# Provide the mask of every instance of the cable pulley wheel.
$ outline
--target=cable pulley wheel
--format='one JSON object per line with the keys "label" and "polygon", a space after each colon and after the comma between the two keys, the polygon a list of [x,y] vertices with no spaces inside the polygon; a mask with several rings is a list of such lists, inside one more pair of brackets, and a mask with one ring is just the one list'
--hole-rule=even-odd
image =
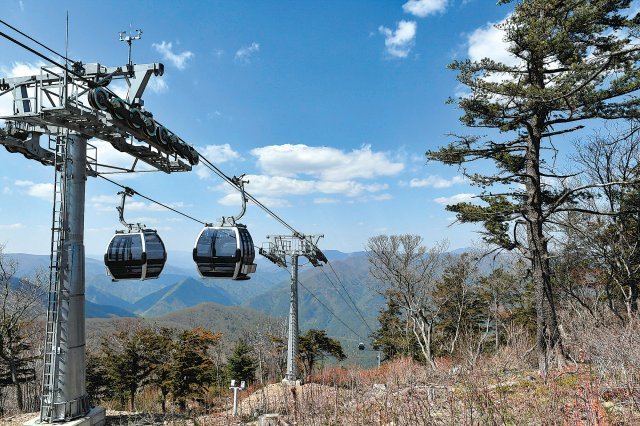
{"label": "cable pulley wheel", "polygon": [[110,107],[111,105],[110,111],[116,119],[121,120],[129,120],[131,115],[130,111],[127,108],[126,104],[123,99],[118,97],[110,98]]}
{"label": "cable pulley wheel", "polygon": [[182,142],[180,140],[175,134],[171,134],[170,137],[170,143],[171,147],[173,150],[175,152],[179,155],[185,158],[187,158],[186,151],[186,145]]}
{"label": "cable pulley wheel", "polygon": [[101,87],[96,88],[91,90],[88,96],[95,105],[97,109],[105,111],[109,110],[111,108],[110,97],[108,93],[105,89]]}
{"label": "cable pulley wheel", "polygon": [[142,129],[145,135],[150,138],[154,138],[156,136],[156,132],[157,130],[155,122],[152,118],[145,114],[142,114],[142,116],[143,124]]}
{"label": "cable pulley wheel", "polygon": [[129,112],[130,112],[130,116],[127,122],[129,126],[136,130],[140,130],[145,124],[144,122],[143,115],[140,110],[136,108],[132,108]]}
{"label": "cable pulley wheel", "polygon": [[167,148],[170,148],[170,145],[169,134],[167,130],[164,126],[159,126],[156,130],[156,139],[159,144]]}

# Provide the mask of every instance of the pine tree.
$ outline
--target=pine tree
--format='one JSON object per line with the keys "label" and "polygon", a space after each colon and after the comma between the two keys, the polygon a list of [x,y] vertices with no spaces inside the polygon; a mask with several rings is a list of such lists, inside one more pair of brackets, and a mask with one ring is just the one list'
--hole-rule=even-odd
{"label": "pine tree", "polygon": [[175,344],[174,342],[175,330],[167,327],[161,327],[143,335],[142,340],[143,345],[146,349],[146,357],[150,366],[150,376],[148,379],[148,383],[157,387],[161,392],[161,406],[163,413],[166,412],[166,401],[171,390],[171,370]]}
{"label": "pine tree", "polygon": [[[474,136],[460,136],[448,146],[426,153],[429,159],[457,166],[479,160],[493,160],[498,173],[487,175],[465,173],[473,183],[483,188],[480,205],[466,202],[448,206],[447,209],[456,213],[459,221],[483,223],[486,241],[506,249],[519,249],[529,261],[535,293],[537,319],[536,340],[539,370],[546,377],[554,357],[560,365],[565,359],[551,283],[548,224],[557,213],[576,210],[572,203],[587,188],[565,186],[553,162],[545,162],[544,150],[552,148],[551,141],[584,127],[580,122],[595,119],[615,119],[640,116],[639,100],[631,95],[640,87],[640,72],[637,67],[640,50],[634,43],[640,18],[624,16],[631,0],[588,0],[577,2],[558,0],[521,0],[501,26],[509,51],[516,61],[515,65],[499,63],[489,59],[478,61],[456,61],[449,66],[458,72],[458,80],[472,92],[454,101],[463,110],[462,123],[469,127],[499,130],[496,141]],[[546,182],[561,182],[559,187]],[[514,0],[500,0],[501,5]],[[490,190],[494,186],[498,186],[497,193]]]}
{"label": "pine tree", "polygon": [[175,343],[168,383],[174,400],[183,412],[186,408],[187,400],[191,397],[200,393],[206,385],[211,384],[215,379],[214,363],[209,354],[211,347],[219,343],[222,336],[220,333],[213,333],[201,327],[196,328],[182,332]]}
{"label": "pine tree", "polygon": [[234,380],[238,383],[244,381],[248,384],[253,383],[255,376],[255,372],[259,364],[253,354],[252,349],[245,339],[239,339],[234,346],[232,354],[228,360],[227,365],[227,372],[229,380]]}
{"label": "pine tree", "polygon": [[87,352],[86,357],[86,389],[92,404],[97,405],[104,399],[109,398],[113,396],[113,390],[105,366],[105,361],[102,355],[91,352]]}
{"label": "pine tree", "polygon": [[346,356],[339,341],[335,339],[328,337],[325,330],[310,329],[303,335],[299,337],[299,355],[305,367],[306,375],[311,374],[312,370],[318,359],[322,359],[327,355],[331,356],[340,361],[346,359]]}
{"label": "pine tree", "polygon": [[135,410],[135,398],[137,390],[148,381],[153,367],[147,356],[148,352],[145,346],[145,337],[153,331],[138,324],[131,324],[128,328],[117,332],[108,338],[103,338],[101,345],[103,356],[104,369],[115,394],[119,396],[121,404],[124,405],[125,399],[128,395],[130,409]]}
{"label": "pine tree", "polygon": [[387,300],[386,306],[381,308],[379,312],[378,319],[380,326],[370,337],[373,339],[373,346],[381,351],[382,355],[382,360],[389,360],[401,355],[414,357],[419,351],[418,345],[415,337],[412,332],[408,332],[409,327],[407,318],[404,316],[400,305],[396,299],[398,296],[391,291],[387,291],[385,295]]}
{"label": "pine tree", "polygon": [[462,335],[471,335],[476,333],[484,319],[482,315],[475,274],[477,273],[474,258],[466,253],[450,261],[452,263],[445,268],[442,279],[436,285],[433,297],[437,300],[440,308],[439,318],[434,330],[439,334],[441,345],[450,356],[455,352],[457,343]]}

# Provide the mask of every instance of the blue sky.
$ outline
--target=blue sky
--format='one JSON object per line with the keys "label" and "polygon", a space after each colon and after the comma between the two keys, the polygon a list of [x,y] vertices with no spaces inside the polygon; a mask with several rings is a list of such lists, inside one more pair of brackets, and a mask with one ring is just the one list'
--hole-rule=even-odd
{"label": "blue sky", "polygon": [[[479,190],[468,185],[456,169],[425,162],[424,152],[447,143],[447,133],[464,132],[455,106],[444,104],[448,97],[460,93],[454,73],[445,67],[452,59],[501,54],[500,34],[490,24],[504,19],[511,9],[481,0],[433,0],[223,1],[53,2],[21,0],[5,2],[3,19],[58,51],[64,51],[65,13],[70,12],[70,58],[113,66],[126,64],[126,45],[118,40],[118,31],[143,29],[142,40],[133,43],[133,58],[136,63],[163,62],[167,72],[146,90],[144,100],[157,119],[203,152],[228,175],[248,174],[247,190],[302,233],[324,234],[321,248],[348,251],[364,250],[369,237],[383,233],[412,233],[422,235],[427,244],[448,238],[452,249],[467,246],[479,238],[471,225],[450,225],[453,216],[443,206],[452,200],[463,200]],[[0,240],[10,252],[48,253],[53,170],[0,148]],[[197,167],[193,172],[181,174],[146,173],[119,178],[122,183],[208,222],[237,212],[239,199],[220,179]],[[116,210],[118,187],[91,177],[87,183],[86,244],[88,254],[101,254],[113,230],[119,229]],[[135,198],[127,216],[158,229],[169,250],[190,250],[201,225],[157,208]],[[0,39],[0,76],[19,75],[39,66],[39,58]],[[268,234],[287,233],[286,229],[251,204],[244,219],[259,246]],[[102,160],[125,166],[133,162],[94,140]],[[0,97],[0,110],[6,112],[9,103]]]}

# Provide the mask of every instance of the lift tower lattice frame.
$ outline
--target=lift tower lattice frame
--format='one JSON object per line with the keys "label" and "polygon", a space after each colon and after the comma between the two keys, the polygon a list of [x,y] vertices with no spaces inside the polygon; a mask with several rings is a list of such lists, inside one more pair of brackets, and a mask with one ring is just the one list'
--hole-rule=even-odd
{"label": "lift tower lattice frame", "polygon": [[293,236],[283,235],[272,235],[267,237],[270,241],[260,248],[259,253],[280,267],[287,268],[287,256],[291,261],[291,281],[288,328],[287,369],[284,381],[290,383],[296,383],[299,379],[297,363],[298,353],[299,324],[298,319],[298,281],[299,257],[306,257],[314,267],[322,266],[320,262],[327,263],[327,259],[317,245],[318,242],[324,235],[306,235],[298,234]]}

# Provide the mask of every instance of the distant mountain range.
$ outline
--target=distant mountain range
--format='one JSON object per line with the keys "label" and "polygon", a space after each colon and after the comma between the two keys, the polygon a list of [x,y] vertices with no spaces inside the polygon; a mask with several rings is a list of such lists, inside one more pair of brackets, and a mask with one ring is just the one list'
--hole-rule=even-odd
{"label": "distant mountain range", "polygon": [[150,326],[164,326],[180,330],[196,327],[203,327],[213,331],[222,333],[224,337],[223,342],[228,351],[238,338],[243,337],[247,334],[271,323],[276,324],[282,321],[248,308],[233,306],[226,306],[209,302],[205,302],[189,308],[179,310],[159,317],[143,318],[112,317],[106,318],[87,318],[87,344],[90,351],[98,350],[101,339],[118,330],[129,328],[137,322]]}
{"label": "distant mountain range", "polygon": [[[206,323],[213,331],[232,328],[230,322],[258,323],[266,318],[282,318],[287,316],[289,308],[290,273],[263,258],[257,258],[258,268],[249,281],[203,279],[198,275],[189,253],[169,253],[167,266],[158,280],[113,282],[105,273],[103,262],[88,256],[85,263],[86,282],[86,318],[108,319],[113,318],[143,318],[153,321],[184,323]],[[313,268],[308,264],[301,265],[299,277],[300,284],[299,297],[300,327],[303,331],[309,328],[324,328],[332,336],[356,340],[364,338],[377,326],[376,317],[385,300],[374,291],[374,284],[368,276],[368,264],[365,252],[347,253],[329,250],[324,252],[330,260],[332,267]],[[7,255],[19,263],[18,276],[32,275],[36,269],[46,270],[50,257],[17,253]],[[219,310],[236,306],[232,316],[224,316]],[[366,324],[352,306],[352,299],[365,318]],[[209,315],[202,310],[215,308]]]}

